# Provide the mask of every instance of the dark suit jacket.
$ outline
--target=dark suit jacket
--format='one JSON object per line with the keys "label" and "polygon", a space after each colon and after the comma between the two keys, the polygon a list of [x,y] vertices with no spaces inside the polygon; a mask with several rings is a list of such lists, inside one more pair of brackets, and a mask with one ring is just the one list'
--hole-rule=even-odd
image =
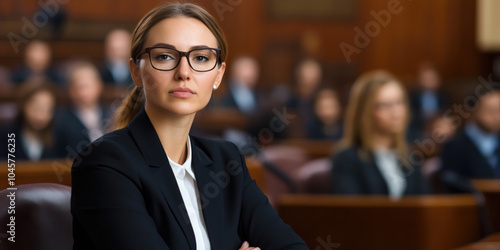
{"label": "dark suit jacket", "polygon": [[[495,178],[494,170],[487,160],[481,153],[469,136],[463,131],[462,131],[444,145],[441,152],[442,170],[445,171],[452,171],[466,178]],[[500,151],[497,151],[497,156],[500,160]]]}
{"label": "dark suit jacket", "polygon": [[[423,106],[422,101],[422,91],[416,91],[409,94],[410,99],[411,117],[410,125],[408,133],[408,137],[409,141],[413,141],[422,137],[425,129],[426,120],[424,116]],[[441,111],[447,108],[447,99],[445,95],[441,92],[437,92],[437,99],[438,111]]]}
{"label": "dark suit jacket", "polygon": [[106,64],[104,64],[100,67],[99,72],[100,70],[101,79],[105,84],[112,85],[118,85],[129,86],[133,84],[133,81],[130,74],[125,82],[118,82],[114,77],[110,70],[108,65]]}
{"label": "dark suit jacket", "polygon": [[[15,134],[15,160],[30,160],[27,154],[25,149],[26,147],[23,142],[22,137],[23,139],[22,127],[19,123],[15,122],[5,126],[0,130],[2,134],[1,135],[4,143],[0,144],[0,149],[2,153],[0,156],[0,160],[7,160],[8,145],[7,141],[8,137],[8,134],[13,133]],[[65,157],[64,149],[56,135],[54,135],[53,138],[52,147],[48,148],[44,148],[42,154],[41,159],[48,159],[61,158]]]}
{"label": "dark suit jacket", "polygon": [[[90,143],[89,131],[77,115],[74,107],[69,107],[64,109],[63,109],[58,112],[56,122],[56,133],[62,146],[66,152],[64,156],[68,156],[72,158],[76,157],[77,153],[85,146]],[[101,121],[103,128],[104,128],[110,116],[110,112],[102,106],[101,109]]]}
{"label": "dark suit jacket", "polygon": [[[367,154],[367,160],[362,159],[359,154],[359,148],[351,147],[340,151],[333,158],[333,176],[332,190],[335,194],[358,195],[389,195],[387,184],[373,159],[373,155],[370,153]],[[405,195],[413,195],[428,194],[429,190],[428,185],[421,174],[419,166],[415,166],[411,168],[402,168],[405,175],[406,181]]]}
{"label": "dark suit jacket", "polygon": [[[232,86],[235,83],[230,83],[228,87],[228,91],[226,95],[223,96],[220,101],[220,105],[227,108],[233,108],[237,109],[241,112],[243,112],[238,105],[236,101],[236,98],[234,94],[234,90]],[[256,106],[254,111],[251,112],[258,112],[263,100],[263,98],[262,94],[254,90],[253,91],[253,97],[255,98],[255,102]]]}
{"label": "dark suit jacket", "polygon": [[[126,128],[112,132],[95,141],[82,151],[73,164],[72,173],[72,200],[71,205],[75,245],[74,249],[195,249],[195,239],[176,180],[159,139],[146,113],[143,109]],[[212,249],[238,249],[244,240],[248,240],[252,246],[258,246],[264,249],[307,249],[304,242],[281,220],[264,195],[251,178],[244,160],[235,145],[227,142],[199,138],[192,136],[192,163],[203,209],[203,213]]]}
{"label": "dark suit jacket", "polygon": [[[20,66],[20,67],[14,70],[11,74],[10,80],[14,83],[20,84],[26,82],[32,74],[32,71],[26,66]],[[63,77],[54,69],[54,68],[50,67],[45,71],[46,80],[60,86],[63,85],[64,81]]]}

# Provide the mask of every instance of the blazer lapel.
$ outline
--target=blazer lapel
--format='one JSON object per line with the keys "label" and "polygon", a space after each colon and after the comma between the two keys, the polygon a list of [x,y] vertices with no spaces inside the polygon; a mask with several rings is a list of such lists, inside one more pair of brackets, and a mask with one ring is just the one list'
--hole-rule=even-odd
{"label": "blazer lapel", "polygon": [[194,233],[181,195],[175,177],[162,146],[158,136],[144,109],[130,122],[129,127],[131,133],[146,161],[153,169],[155,181],[158,185],[170,209],[174,215],[178,223],[182,229],[191,249],[196,249]]}
{"label": "blazer lapel", "polygon": [[[225,224],[225,218],[224,216],[225,212],[223,202],[223,190],[227,184],[223,182],[228,180],[221,180],[215,171],[215,167],[213,162],[196,143],[195,140],[191,140],[193,153],[192,164],[195,175],[205,223],[210,241],[212,250],[221,248],[214,244],[220,242],[224,242],[223,227]],[[223,171],[223,169],[217,171]]]}
{"label": "blazer lapel", "polygon": [[365,173],[367,183],[366,184],[368,191],[374,194],[388,194],[388,188],[384,178],[378,167],[375,162],[373,152],[366,152],[367,159],[362,161],[364,175]]}
{"label": "blazer lapel", "polygon": [[487,158],[483,155],[476,144],[470,137],[467,133],[464,133],[466,141],[469,146],[469,151],[468,149],[469,154],[472,154],[471,158],[475,159],[476,164],[474,165],[475,169],[471,170],[473,175],[482,176],[494,176],[493,166],[488,162]]}

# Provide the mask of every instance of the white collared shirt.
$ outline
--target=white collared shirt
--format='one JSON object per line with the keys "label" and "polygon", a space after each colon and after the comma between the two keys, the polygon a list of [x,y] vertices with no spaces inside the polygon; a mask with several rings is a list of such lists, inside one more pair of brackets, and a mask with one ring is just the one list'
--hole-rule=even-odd
{"label": "white collared shirt", "polygon": [[185,162],[181,165],[173,161],[167,156],[171,167],[175,176],[189,219],[195,236],[197,250],[202,250],[211,249],[206,227],[203,216],[201,203],[200,200],[195,175],[192,169],[192,159],[190,138],[188,136],[187,145],[187,157]]}
{"label": "white collared shirt", "polygon": [[387,185],[389,193],[389,197],[393,199],[397,199],[403,196],[405,190],[406,184],[406,179],[405,179],[398,160],[397,153],[393,150],[388,150],[378,149],[380,150],[375,150],[374,155],[375,162],[385,181]]}
{"label": "white collared shirt", "polygon": [[243,112],[250,112],[256,108],[256,102],[255,97],[251,89],[246,86],[242,85],[235,84],[235,85],[231,87],[231,91],[234,95],[234,99],[239,109]]}
{"label": "white collared shirt", "polygon": [[104,130],[101,123],[102,111],[100,108],[93,109],[89,109],[77,108],[76,110],[76,114],[83,124],[88,131],[88,135],[91,142],[97,139],[103,135],[104,134]]}

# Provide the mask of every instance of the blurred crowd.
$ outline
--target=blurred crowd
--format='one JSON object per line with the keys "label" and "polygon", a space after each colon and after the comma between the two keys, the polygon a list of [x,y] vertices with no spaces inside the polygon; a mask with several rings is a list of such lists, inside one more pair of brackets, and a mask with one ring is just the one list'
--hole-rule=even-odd
{"label": "blurred crowd", "polygon": [[[76,58],[56,67],[52,61],[52,53],[51,44],[41,40],[32,40],[25,46],[23,64],[9,72],[4,69],[3,73],[2,90],[13,94],[17,104],[13,107],[4,104],[2,108],[2,134],[15,133],[17,137],[16,149],[16,158],[20,160],[24,159],[33,161],[50,158],[73,158],[85,145],[101,136],[108,131],[108,124],[112,114],[112,105],[101,103],[101,97],[106,86],[120,87],[125,91],[133,85],[129,70],[129,61],[130,33],[122,28],[110,31],[104,42],[105,60],[98,65],[87,60]],[[12,113],[12,117],[7,116]]]}
{"label": "blurred crowd", "polygon": [[[442,87],[439,70],[430,63],[423,63],[415,70],[415,83],[409,91],[407,86],[388,72],[379,70],[363,73],[349,88],[348,95],[335,83],[325,82],[322,62],[313,58],[306,58],[296,63],[292,83],[262,89],[261,66],[258,60],[250,56],[240,56],[230,62],[225,79],[225,90],[214,95],[205,114],[200,114],[210,122],[210,115],[219,112],[229,115],[218,122],[223,131],[206,130],[204,122],[196,124],[193,133],[225,138],[240,146],[246,143],[250,137],[259,138],[259,145],[292,138],[337,143],[336,151],[332,152],[333,176],[332,192],[350,194],[387,194],[397,197],[407,194],[428,193],[433,186],[421,178],[421,174],[410,174],[409,171],[422,167],[422,172],[449,171],[468,178],[500,178],[500,90],[486,86],[483,91],[471,93],[471,106],[458,110]],[[108,34],[104,42],[105,59],[99,65],[78,58],[56,67],[52,63],[51,44],[40,40],[33,40],[25,47],[23,64],[12,70],[0,69],[0,81],[4,89],[14,89],[16,103],[12,117],[2,122],[2,135],[17,133],[17,159],[35,160],[73,157],[87,144],[105,134],[114,110],[112,106],[101,101],[106,87],[121,87],[126,90],[133,85],[129,70],[130,32],[118,28]],[[272,138],[263,138],[263,129],[272,130]],[[225,122],[236,121],[234,126]]]}

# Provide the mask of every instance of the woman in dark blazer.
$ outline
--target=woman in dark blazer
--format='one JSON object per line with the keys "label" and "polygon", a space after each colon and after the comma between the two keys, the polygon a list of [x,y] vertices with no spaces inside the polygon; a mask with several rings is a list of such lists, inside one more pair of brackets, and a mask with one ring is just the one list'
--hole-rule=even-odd
{"label": "woman in dark blazer", "polygon": [[405,140],[406,129],[409,120],[407,95],[404,88],[400,82],[388,73],[383,71],[373,71],[360,76],[352,87],[346,113],[345,130],[342,149],[333,156],[333,193],[337,194],[364,195],[387,195],[392,198],[399,198],[405,195],[425,194],[429,192],[427,185],[420,172],[419,164],[410,157]]}
{"label": "woman in dark blazer", "polygon": [[[56,86],[46,83],[26,83],[16,88],[18,103],[18,112],[14,121],[5,125],[0,131],[7,142],[7,138],[15,139],[15,160],[25,160],[34,161],[57,158],[63,158],[65,155],[64,149],[55,131],[54,125],[55,117],[55,110],[57,105],[58,93]],[[0,150],[5,153],[0,154],[0,160],[7,159],[8,145],[5,143],[0,146]]]}
{"label": "woman in dark blazer", "polygon": [[133,34],[130,67],[136,87],[118,110],[115,119],[117,130],[95,141],[82,150],[74,162],[72,170],[72,211],[74,222],[74,249],[260,249],[307,249],[303,241],[280,218],[270,205],[266,197],[251,179],[243,157],[232,143],[188,136],[196,112],[206,106],[214,90],[219,86],[225,70],[226,44],[222,31],[211,16],[204,9],[192,4],[166,3],[150,11],[138,24]]}

